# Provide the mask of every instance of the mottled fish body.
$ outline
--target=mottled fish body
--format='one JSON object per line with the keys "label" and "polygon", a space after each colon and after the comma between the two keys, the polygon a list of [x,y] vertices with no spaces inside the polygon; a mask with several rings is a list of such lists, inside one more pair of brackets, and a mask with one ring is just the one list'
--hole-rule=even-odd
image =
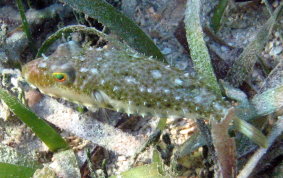
{"label": "mottled fish body", "polygon": [[67,52],[69,48],[63,45],[51,56],[34,60],[23,66],[22,73],[25,79],[30,83],[38,88],[42,92],[48,95],[66,99],[89,107],[100,108],[106,108],[130,114],[138,114],[144,116],[172,117],[176,118],[183,117],[201,117],[205,118],[214,117],[222,117],[229,106],[222,98],[217,96],[206,88],[204,83],[196,77],[148,57],[142,55],[130,49],[126,51],[121,50],[117,47],[107,45],[102,48],[80,50],[80,48],[73,49],[72,55]]}

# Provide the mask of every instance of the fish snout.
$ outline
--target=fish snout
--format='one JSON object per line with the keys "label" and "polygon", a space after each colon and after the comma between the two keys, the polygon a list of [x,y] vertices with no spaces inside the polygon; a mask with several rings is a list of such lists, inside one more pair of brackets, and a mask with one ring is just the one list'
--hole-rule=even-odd
{"label": "fish snout", "polygon": [[21,72],[23,77],[26,81],[31,82],[30,80],[35,77],[38,76],[39,72],[40,73],[39,67],[38,69],[39,60],[34,60],[32,61],[31,61],[27,63],[22,66],[22,72]]}

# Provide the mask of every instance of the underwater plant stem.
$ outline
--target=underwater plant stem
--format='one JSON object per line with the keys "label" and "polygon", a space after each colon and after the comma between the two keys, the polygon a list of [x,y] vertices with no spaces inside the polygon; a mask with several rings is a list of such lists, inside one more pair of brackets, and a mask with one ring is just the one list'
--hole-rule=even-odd
{"label": "underwater plant stem", "polygon": [[[271,6],[267,0],[263,0],[263,2],[264,2],[267,9],[270,15],[271,16],[275,19],[273,20],[276,20],[276,17],[273,13],[272,7]],[[282,42],[283,40],[283,36],[281,32],[279,30],[279,37]]]}
{"label": "underwater plant stem", "polygon": [[202,29],[201,20],[201,16],[200,11],[201,13],[202,0],[188,0],[186,9],[185,14],[185,21],[184,19],[187,39],[189,46],[190,53],[194,64],[194,68],[197,72],[200,77],[203,78],[206,83],[207,83],[207,87],[211,89],[214,93],[220,96],[221,96],[221,90],[217,81],[211,62],[211,60],[206,43],[204,40],[204,34]]}
{"label": "underwater plant stem", "polygon": [[263,0],[263,2],[264,2],[266,7],[268,11],[271,16],[275,16],[273,15],[273,11],[272,8],[267,0]]}
{"label": "underwater plant stem", "polygon": [[236,176],[236,146],[235,139],[230,137],[228,133],[229,127],[234,117],[235,110],[236,109],[232,108],[227,111],[227,112],[226,116],[219,122],[212,120],[211,125],[211,134],[217,160],[218,166],[219,171],[215,171],[215,177],[231,178],[235,178]]}
{"label": "underwater plant stem", "polygon": [[283,4],[281,3],[275,10],[273,14],[259,30],[256,35],[254,39],[246,46],[244,50],[238,58],[234,63],[231,69],[229,70],[225,80],[228,81],[236,87],[241,85],[248,77],[251,72],[257,60],[257,55],[261,53],[271,34],[278,19],[282,16],[282,12]]}
{"label": "underwater plant stem", "polygon": [[27,19],[25,15],[24,7],[22,1],[23,0],[16,0],[17,6],[18,7],[22,22],[23,28],[23,29],[27,37],[29,45],[33,53],[33,55],[36,50],[35,45],[34,47],[34,42],[32,38],[31,33]]}
{"label": "underwater plant stem", "polygon": [[220,0],[214,11],[213,18],[212,16],[211,22],[212,20],[211,25],[212,29],[213,27],[214,32],[218,32],[221,26],[221,21],[224,14],[225,10],[227,7],[229,0]]}
{"label": "underwater plant stem", "polygon": [[283,117],[281,116],[282,117],[278,117],[278,119],[270,134],[268,138],[268,144],[267,148],[259,148],[249,160],[248,162],[237,177],[238,178],[248,178],[258,163],[262,157],[268,150],[269,148],[273,143],[278,136],[280,136],[283,130]]}
{"label": "underwater plant stem", "polygon": [[167,118],[159,118],[159,119],[156,129],[162,130],[161,131],[165,129],[167,120]]}

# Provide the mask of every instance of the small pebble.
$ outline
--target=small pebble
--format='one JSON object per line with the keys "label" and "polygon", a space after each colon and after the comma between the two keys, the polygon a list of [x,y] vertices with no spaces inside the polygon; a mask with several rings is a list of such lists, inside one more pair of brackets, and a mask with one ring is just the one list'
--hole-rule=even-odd
{"label": "small pebble", "polygon": [[41,93],[35,90],[30,90],[27,92],[25,92],[25,97],[27,101],[28,106],[31,107],[40,101],[43,96]]}
{"label": "small pebble", "polygon": [[116,159],[119,161],[125,161],[126,159],[126,157],[124,156],[120,156]]}
{"label": "small pebble", "polygon": [[230,46],[234,46],[235,44],[231,42],[226,43]]}
{"label": "small pebble", "polygon": [[169,48],[164,48],[161,52],[166,55],[171,53],[173,51]]}
{"label": "small pebble", "polygon": [[270,55],[274,55],[272,56],[278,55],[282,52],[283,48],[282,46],[278,46],[271,49],[273,50],[270,51]]}

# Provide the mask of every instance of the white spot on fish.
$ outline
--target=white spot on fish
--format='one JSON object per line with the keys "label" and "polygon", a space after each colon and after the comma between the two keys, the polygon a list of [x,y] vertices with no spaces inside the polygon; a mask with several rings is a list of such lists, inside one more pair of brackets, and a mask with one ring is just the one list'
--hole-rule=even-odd
{"label": "white spot on fish", "polygon": [[84,73],[88,71],[89,69],[82,67],[82,69],[81,67],[79,71]]}
{"label": "white spot on fish", "polygon": [[152,93],[154,91],[150,88],[148,88],[147,91],[148,93]]}
{"label": "white spot on fish", "polygon": [[100,82],[100,83],[102,86],[105,82],[106,81],[102,79]]}
{"label": "white spot on fish", "polygon": [[184,76],[185,77],[189,77],[189,73],[185,73]]}
{"label": "white spot on fish", "polygon": [[183,83],[184,82],[180,79],[178,78],[177,77],[174,81],[176,85],[182,85]]}
{"label": "white spot on fish", "polygon": [[128,83],[133,84],[137,84],[140,82],[136,81],[137,80],[133,77],[129,76],[130,77],[125,77],[125,81]]}
{"label": "white spot on fish", "polygon": [[143,91],[144,93],[145,89],[144,87],[140,87],[139,89],[142,93]]}
{"label": "white spot on fish", "polygon": [[46,68],[47,66],[48,65],[44,62],[41,63],[37,66],[40,68]]}
{"label": "white spot on fish", "polygon": [[162,77],[162,75],[160,71],[158,70],[153,70],[152,69],[151,74],[154,79],[158,79]]}
{"label": "white spot on fish", "polygon": [[164,92],[167,94],[171,93],[170,92],[170,90],[166,88],[165,90],[164,88]]}
{"label": "white spot on fish", "polygon": [[53,71],[59,66],[52,64],[54,65],[51,65],[50,69]]}
{"label": "white spot on fish", "polygon": [[69,63],[65,63],[67,64],[63,64],[60,68],[63,70],[67,70],[66,69],[70,68],[70,64]]}
{"label": "white spot on fish", "polygon": [[201,96],[195,96],[194,98],[194,102],[198,104],[201,104],[203,100]]}
{"label": "white spot on fish", "polygon": [[175,99],[177,100],[181,100],[181,96],[176,96]]}
{"label": "white spot on fish", "polygon": [[98,74],[98,70],[96,68],[92,68],[91,70],[90,68],[90,72],[93,74]]}
{"label": "white spot on fish", "polygon": [[119,87],[115,86],[114,85],[113,91],[115,91],[119,90]]}

